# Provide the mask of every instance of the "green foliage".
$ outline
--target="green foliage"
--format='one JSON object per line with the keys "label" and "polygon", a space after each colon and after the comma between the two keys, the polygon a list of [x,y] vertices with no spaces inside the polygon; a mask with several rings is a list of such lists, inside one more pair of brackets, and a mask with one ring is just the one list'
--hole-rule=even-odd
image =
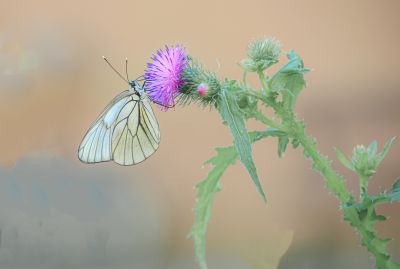
{"label": "green foliage", "polygon": [[222,89],[218,105],[218,109],[224,122],[228,125],[234,138],[234,143],[237,149],[239,156],[239,158],[248,171],[252,179],[256,186],[259,193],[262,197],[265,202],[267,201],[265,194],[263,190],[257,174],[256,167],[253,160],[251,142],[245,124],[245,118],[242,113],[233,94],[229,86]]}
{"label": "green foliage", "polygon": [[196,257],[201,268],[206,269],[207,267],[205,258],[206,248],[206,240],[205,238],[208,224],[210,217],[215,194],[221,190],[220,180],[226,169],[231,165],[235,164],[237,157],[237,153],[234,147],[233,146],[225,148],[216,148],[217,155],[204,163],[207,164],[211,164],[215,167],[208,173],[207,177],[196,185],[198,191],[197,195],[197,199],[195,207],[195,213],[196,217],[190,235],[194,239]]}
{"label": "green foliage", "polygon": [[277,72],[274,74],[268,82],[269,86],[273,91],[281,92],[283,97],[283,101],[285,108],[289,110],[293,110],[298,96],[300,92],[305,86],[304,74],[305,74],[310,70],[305,68],[302,60],[292,49],[287,55],[289,62],[285,65]]}
{"label": "green foliage", "polygon": [[381,215],[377,215],[374,207],[368,207],[368,208],[358,211],[359,215],[360,223],[359,225],[355,227],[362,236],[362,245],[364,246],[374,255],[376,263],[376,267],[379,269],[399,269],[400,265],[391,260],[390,256],[388,253],[388,245],[391,240],[390,238],[380,239],[377,234],[374,227],[378,222],[386,220],[386,217]]}
{"label": "green foliage", "polygon": [[[205,162],[205,164],[210,164],[214,166],[212,170],[208,173],[207,177],[197,184],[196,189],[198,190],[196,203],[194,208],[195,212],[195,221],[192,227],[190,234],[194,241],[196,258],[201,268],[206,269],[207,267],[205,256],[206,254],[206,235],[208,223],[210,219],[214,198],[216,193],[221,190],[221,178],[226,169],[231,165],[234,165],[238,156],[236,148],[237,147],[232,146],[224,148],[216,148],[217,155]],[[268,129],[265,131],[255,131],[248,134],[252,143],[262,139],[268,136],[274,135],[274,130]]]}
{"label": "green foliage", "polygon": [[[343,177],[334,171],[328,158],[319,152],[316,141],[306,134],[304,122],[296,118],[295,107],[298,96],[305,85],[304,75],[309,71],[304,65],[302,60],[293,50],[287,54],[288,62],[269,78],[266,74],[267,68],[278,61],[280,49],[280,44],[271,38],[254,41],[248,48],[249,59],[242,61],[240,65],[244,68],[243,85],[231,80],[218,81],[214,73],[205,71],[200,64],[192,61],[184,71],[182,75],[186,83],[181,88],[178,103],[185,104],[196,102],[204,106],[211,105],[217,108],[222,118],[224,124],[228,126],[233,136],[234,146],[223,148],[217,148],[217,155],[206,162],[214,166],[207,176],[196,187],[198,191],[195,209],[195,221],[190,234],[194,240],[196,257],[202,269],[207,269],[205,258],[206,242],[205,238],[215,196],[217,192],[221,190],[221,177],[228,167],[234,164],[238,158],[246,168],[264,202],[266,198],[257,173],[252,154],[252,142],[270,136],[278,138],[278,157],[282,156],[290,141],[293,148],[302,147],[304,156],[312,161],[312,167],[322,175],[328,190],[336,196],[340,204],[344,217],[357,232],[360,236],[362,243],[374,257],[378,269],[400,269],[400,265],[394,262],[387,250],[390,239],[380,239],[375,230],[375,225],[381,221],[385,221],[386,217],[376,213],[376,205],[382,203],[390,203],[400,201],[400,177],[389,191],[384,191],[374,196],[368,194],[368,180],[373,175],[388,152],[394,138],[390,139],[385,145],[382,152],[378,152],[378,144],[375,140],[367,147],[361,145],[354,148],[351,158],[347,158],[342,152],[336,149],[336,156],[345,167],[357,173],[360,179],[360,198],[356,199],[351,191],[347,187]],[[266,131],[248,133],[245,122],[249,119],[255,119],[269,127]],[[246,78],[248,72],[256,72],[262,85],[262,91],[253,90],[248,84]],[[206,96],[200,96],[197,92],[197,86],[202,83],[208,84],[209,90]],[[275,117],[271,118],[264,115],[258,107],[260,103],[266,108],[273,110]]]}
{"label": "green foliage", "polygon": [[349,162],[344,156],[344,155],[337,151],[337,155],[339,159],[342,163],[344,165],[348,168],[358,173],[360,177],[364,178],[368,178],[375,174],[378,167],[387,154],[395,138],[390,138],[386,143],[382,152],[377,153],[377,141],[372,141],[370,145],[366,148],[364,145],[360,145],[356,146],[353,150],[352,156]]}
{"label": "green foliage", "polygon": [[374,196],[369,195],[367,190],[368,182],[368,178],[374,174],[381,162],[387,154],[394,139],[392,138],[386,143],[382,152],[378,153],[378,145],[376,139],[367,147],[359,145],[354,148],[351,160],[349,160],[338,150],[336,150],[336,155],[343,165],[355,172],[360,176],[360,202],[352,200],[344,207],[345,212],[352,209],[356,209],[357,215],[345,215],[347,219],[362,237],[362,244],[374,255],[377,269],[400,268],[400,265],[392,261],[388,252],[388,245],[391,239],[380,239],[376,233],[375,226],[378,222],[387,220],[385,216],[376,214],[375,208],[378,203],[393,202],[400,199],[400,181],[397,179],[390,192],[383,192],[378,195]]}

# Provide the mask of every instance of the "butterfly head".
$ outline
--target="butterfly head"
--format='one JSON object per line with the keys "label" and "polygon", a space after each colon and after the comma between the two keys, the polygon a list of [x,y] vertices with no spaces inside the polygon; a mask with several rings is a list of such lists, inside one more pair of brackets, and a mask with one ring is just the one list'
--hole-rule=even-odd
{"label": "butterfly head", "polygon": [[139,86],[137,82],[134,80],[133,80],[129,82],[129,84],[131,87],[131,88],[135,89]]}
{"label": "butterfly head", "polygon": [[138,80],[133,80],[129,82],[129,84],[131,88],[131,90],[132,90],[140,96],[142,96],[144,92],[144,86],[140,85],[137,81]]}

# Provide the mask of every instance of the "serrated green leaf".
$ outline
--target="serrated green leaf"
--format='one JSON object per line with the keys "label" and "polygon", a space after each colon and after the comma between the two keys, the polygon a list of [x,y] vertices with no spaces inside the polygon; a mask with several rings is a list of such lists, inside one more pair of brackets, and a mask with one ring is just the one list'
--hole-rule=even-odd
{"label": "serrated green leaf", "polygon": [[355,170],[354,166],[353,165],[345,156],[339,149],[335,148],[335,152],[337,157],[342,164],[347,168],[353,171]]}
{"label": "serrated green leaf", "polygon": [[289,62],[285,65],[272,76],[268,83],[270,88],[274,91],[278,91],[282,92],[284,105],[286,108],[293,109],[298,95],[305,85],[304,74],[308,72],[309,70],[305,68],[302,60],[292,49],[287,55]]}
{"label": "serrated green leaf", "polygon": [[278,139],[278,155],[280,158],[285,151],[287,147],[289,140],[288,136],[280,136]]}
{"label": "serrated green leaf", "polygon": [[206,269],[207,265],[205,260],[206,242],[205,237],[209,220],[211,216],[211,212],[214,199],[215,193],[221,190],[220,179],[227,168],[235,163],[237,158],[237,153],[234,147],[233,146],[225,148],[216,148],[217,155],[205,162],[205,164],[211,164],[215,167],[208,173],[207,177],[196,185],[198,191],[196,204],[194,209],[196,217],[193,225],[190,234],[194,241],[196,257],[199,264],[202,269]]}
{"label": "serrated green leaf", "polygon": [[377,164],[376,167],[380,166],[379,165],[385,157],[387,154],[392,144],[395,139],[395,137],[393,137],[387,141],[384,146],[384,148],[382,152],[378,154],[377,160]]}
{"label": "serrated green leaf", "polygon": [[263,190],[257,174],[256,167],[253,160],[252,153],[252,149],[249,135],[246,128],[243,114],[242,114],[233,94],[227,88],[223,88],[221,92],[218,108],[222,118],[228,125],[234,138],[234,143],[239,154],[239,158],[249,173],[259,193],[262,197],[265,202],[267,201],[265,194]]}
{"label": "serrated green leaf", "polygon": [[[203,269],[207,268],[205,257],[206,253],[206,236],[207,228],[211,215],[214,198],[216,193],[221,190],[221,185],[220,181],[223,174],[230,165],[234,165],[238,156],[235,146],[216,149],[217,155],[206,161],[205,164],[210,164],[214,166],[212,170],[208,173],[207,177],[196,185],[197,193],[197,200],[194,208],[195,214],[195,220],[189,235],[193,238],[194,241],[196,258],[201,268]],[[248,133],[252,143],[271,135],[270,129],[265,131],[255,131]]]}

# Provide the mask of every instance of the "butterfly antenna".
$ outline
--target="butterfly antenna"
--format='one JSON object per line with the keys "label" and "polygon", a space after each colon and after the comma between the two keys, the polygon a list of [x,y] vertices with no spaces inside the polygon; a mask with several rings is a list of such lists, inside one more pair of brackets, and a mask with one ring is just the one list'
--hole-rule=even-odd
{"label": "butterfly antenna", "polygon": [[105,56],[103,56],[103,58],[105,61],[114,72],[121,78],[129,84],[129,80],[128,80],[121,75],[121,73],[116,70],[111,64]]}
{"label": "butterfly antenna", "polygon": [[127,67],[125,69],[126,73],[126,77],[129,83],[130,79],[129,81],[128,70],[128,58],[126,58],[126,62],[124,63],[126,63],[125,67]]}
{"label": "butterfly antenna", "polygon": [[144,75],[142,75],[138,77],[134,80],[141,81],[146,80],[144,79]]}

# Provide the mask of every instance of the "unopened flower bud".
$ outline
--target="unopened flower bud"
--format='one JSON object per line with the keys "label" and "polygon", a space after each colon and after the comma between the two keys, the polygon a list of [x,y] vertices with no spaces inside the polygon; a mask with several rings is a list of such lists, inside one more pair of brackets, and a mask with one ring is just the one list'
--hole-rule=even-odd
{"label": "unopened flower bud", "polygon": [[208,91],[208,85],[204,83],[202,83],[198,85],[197,89],[197,93],[201,96],[206,96]]}
{"label": "unopened flower bud", "polygon": [[266,39],[262,39],[256,40],[249,44],[247,52],[250,59],[245,59],[247,60],[242,61],[242,64],[247,70],[252,72],[257,71],[262,71],[274,64],[278,62],[278,59],[280,55],[281,48],[281,44],[276,40],[272,38],[268,38]]}

